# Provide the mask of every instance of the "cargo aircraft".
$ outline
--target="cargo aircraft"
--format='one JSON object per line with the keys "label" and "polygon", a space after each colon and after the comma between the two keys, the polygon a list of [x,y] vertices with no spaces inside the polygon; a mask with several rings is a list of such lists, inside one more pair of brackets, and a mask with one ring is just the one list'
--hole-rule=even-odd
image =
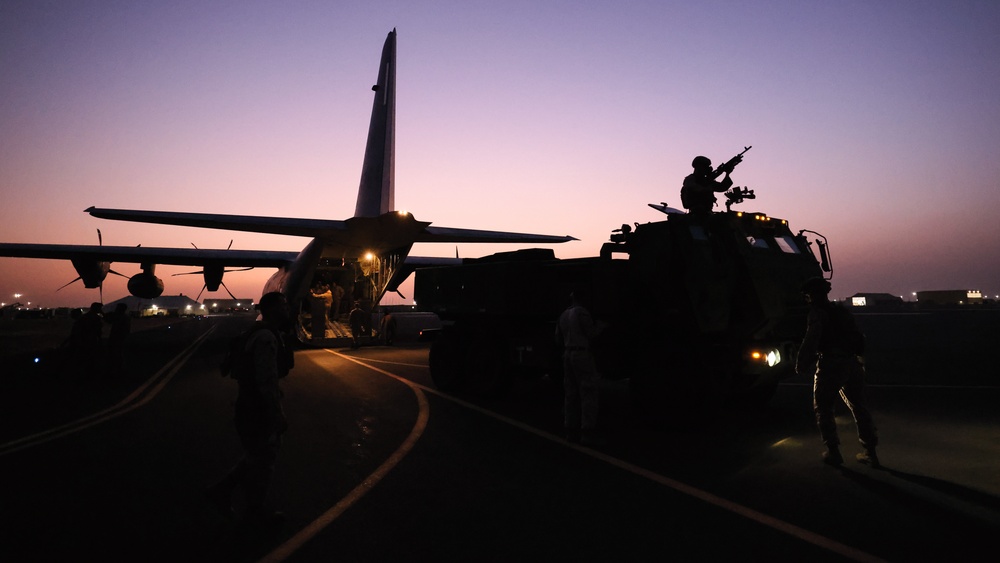
{"label": "cargo aircraft", "polygon": [[152,299],[163,293],[163,281],[154,274],[157,263],[200,267],[208,291],[218,291],[224,274],[234,268],[273,267],[278,269],[264,285],[263,292],[282,291],[299,310],[298,337],[315,342],[344,335],[335,311],[324,335],[312,333],[302,304],[314,283],[335,283],[349,290],[342,300],[348,305],[357,300],[369,312],[387,291],[398,291],[398,287],[415,268],[457,262],[457,259],[408,256],[412,245],[417,242],[456,243],[560,243],[578,239],[571,237],[431,226],[394,207],[396,29],[392,30],[385,41],[380,62],[364,160],[354,217],[344,220],[332,220],[117,209],[90,207],[84,211],[95,217],[105,219],[307,237],[313,239],[299,252],[206,249],[0,243],[0,256],[70,260],[86,288],[100,288],[109,273],[113,262],[140,263],[141,272],[129,278],[128,291],[138,298]]}

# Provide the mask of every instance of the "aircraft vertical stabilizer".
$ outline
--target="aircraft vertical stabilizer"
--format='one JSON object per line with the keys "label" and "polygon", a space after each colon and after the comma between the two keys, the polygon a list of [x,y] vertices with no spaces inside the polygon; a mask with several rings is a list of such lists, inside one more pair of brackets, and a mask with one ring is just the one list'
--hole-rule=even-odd
{"label": "aircraft vertical stabilizer", "polygon": [[377,82],[373,89],[375,93],[355,213],[355,217],[375,217],[394,210],[394,163],[395,115],[396,29],[387,35],[383,49]]}

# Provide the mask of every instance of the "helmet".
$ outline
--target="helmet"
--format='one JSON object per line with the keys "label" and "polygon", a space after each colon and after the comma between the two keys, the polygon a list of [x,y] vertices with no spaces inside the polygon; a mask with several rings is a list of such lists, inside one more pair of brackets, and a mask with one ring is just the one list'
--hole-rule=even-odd
{"label": "helmet", "polygon": [[821,277],[813,277],[804,282],[801,287],[801,292],[810,294],[819,293],[827,294],[831,289],[831,285],[829,281]]}
{"label": "helmet", "polygon": [[711,167],[711,161],[708,157],[702,156],[696,156],[692,162],[692,167],[696,169],[704,167]]}

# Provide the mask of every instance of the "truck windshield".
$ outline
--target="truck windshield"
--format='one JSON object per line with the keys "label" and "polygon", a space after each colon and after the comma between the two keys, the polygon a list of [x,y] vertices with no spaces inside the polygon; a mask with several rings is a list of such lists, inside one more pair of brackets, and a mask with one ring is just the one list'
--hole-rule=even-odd
{"label": "truck windshield", "polygon": [[775,241],[781,250],[786,253],[799,254],[800,251],[794,241],[790,236],[785,235],[783,236],[775,237]]}

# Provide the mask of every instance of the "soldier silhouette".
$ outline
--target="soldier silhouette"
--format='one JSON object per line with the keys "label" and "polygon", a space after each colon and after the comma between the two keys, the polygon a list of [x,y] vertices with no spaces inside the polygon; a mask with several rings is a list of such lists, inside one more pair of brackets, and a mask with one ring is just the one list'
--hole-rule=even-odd
{"label": "soldier silhouette", "polygon": [[282,394],[278,380],[285,377],[294,364],[292,352],[284,338],[291,317],[286,297],[277,291],[263,295],[258,305],[262,319],[249,334],[244,350],[251,357],[249,372],[235,375],[240,386],[235,406],[235,422],[245,455],[223,480],[208,489],[207,498],[223,515],[233,515],[232,496],[236,488],[242,485],[246,496],[247,508],[244,522],[254,527],[282,524],[284,514],[265,508],[265,502],[278,453],[287,424],[281,402]]}
{"label": "soldier silhouette", "polygon": [[[704,156],[696,156],[691,163],[695,171],[684,179],[681,191],[682,206],[691,213],[706,214],[711,213],[717,200],[714,194],[718,192],[724,192],[733,185],[733,180],[729,177],[733,167],[742,160],[742,156],[735,157],[733,161],[727,162],[727,166],[718,171],[713,171],[711,160]],[[725,173],[723,178],[720,182],[715,179],[720,173]]]}
{"label": "soldier silhouette", "polygon": [[100,369],[102,350],[102,331],[103,327],[102,314],[103,305],[99,302],[93,302],[88,310],[76,321],[73,330],[78,352],[79,368],[84,378],[93,379],[98,375]]}
{"label": "soldier silhouette", "polygon": [[108,340],[108,359],[107,372],[109,376],[115,377],[120,376],[124,373],[125,363],[125,342],[130,333],[131,325],[127,304],[119,303],[113,313],[105,316],[104,320],[111,325]]}
{"label": "soldier silhouette", "polygon": [[361,346],[360,336],[367,331],[367,326],[369,322],[368,316],[363,309],[361,309],[359,301],[355,301],[354,306],[349,315],[349,320],[352,336],[352,349],[357,349]]}
{"label": "soldier silhouette", "polygon": [[843,463],[836,424],[834,407],[840,398],[851,411],[856,423],[859,439],[864,451],[856,456],[859,462],[876,467],[880,466],[876,451],[878,440],[875,426],[865,400],[865,374],[862,356],[864,352],[864,338],[849,311],[841,305],[829,301],[830,282],[822,278],[811,278],[802,285],[802,292],[810,307],[807,330],[797,358],[795,368],[797,373],[804,374],[814,370],[814,410],[821,437],[828,450],[822,453],[824,462],[837,467]]}

